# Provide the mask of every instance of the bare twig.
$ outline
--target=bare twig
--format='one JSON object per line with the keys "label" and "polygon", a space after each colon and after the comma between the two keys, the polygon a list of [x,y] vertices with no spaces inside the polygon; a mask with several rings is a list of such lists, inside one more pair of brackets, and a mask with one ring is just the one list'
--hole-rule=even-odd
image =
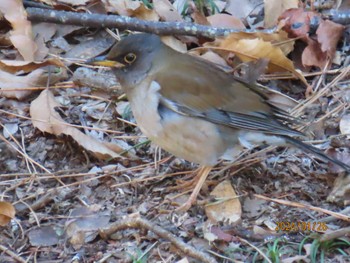
{"label": "bare twig", "polygon": [[318,207],[313,206],[309,205],[281,199],[271,198],[262,195],[256,194],[254,194],[254,196],[260,199],[267,200],[265,201],[270,201],[288,206],[290,206],[300,208],[307,209],[311,210],[330,215],[338,219],[339,219],[350,222],[350,217],[346,215]]}
{"label": "bare twig", "polygon": [[25,260],[19,256],[15,253],[13,252],[8,248],[2,245],[0,245],[0,250],[1,250],[5,253],[12,257],[16,262],[26,263],[26,260]]}
{"label": "bare twig", "polygon": [[[110,27],[111,28],[117,28],[120,30],[129,30],[153,33],[161,35],[188,35],[212,38],[227,35],[234,32],[258,32],[253,30],[238,30],[230,28],[218,28],[191,23],[177,22],[165,22],[147,21],[123,16],[81,13],[51,10],[36,8],[27,8],[28,19],[37,22],[44,22],[69,25],[74,25],[87,27],[100,28]],[[273,32],[274,29],[259,31],[260,32]]]}
{"label": "bare twig", "polygon": [[350,233],[350,227],[347,227],[333,231],[332,232],[323,234],[321,238],[320,239],[321,242],[333,240],[337,238],[348,236]]}
{"label": "bare twig", "polygon": [[185,243],[169,232],[147,220],[137,217],[139,218],[128,218],[114,223],[107,228],[100,230],[100,234],[102,238],[106,238],[116,232],[122,230],[131,228],[135,228],[139,229],[141,228],[146,229],[153,232],[162,238],[168,240],[177,248],[185,254],[200,261],[204,263],[216,263],[217,261],[212,257],[210,255],[200,251]]}

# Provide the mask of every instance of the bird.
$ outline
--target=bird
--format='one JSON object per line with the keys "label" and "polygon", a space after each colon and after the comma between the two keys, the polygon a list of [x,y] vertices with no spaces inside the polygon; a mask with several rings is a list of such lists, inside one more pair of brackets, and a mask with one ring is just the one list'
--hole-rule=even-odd
{"label": "bird", "polygon": [[213,166],[217,164],[220,159],[230,159],[230,155],[235,148],[243,142],[247,142],[252,144],[285,146],[292,145],[314,154],[341,167],[349,173],[350,167],[344,163],[328,156],[319,149],[304,143],[300,140],[305,134],[291,128],[286,122],[292,118],[288,113],[274,106],[258,85],[229,73],[211,62],[185,53],[181,53],[164,44],[158,35],[147,33],[131,34],[122,39],[113,46],[107,55],[94,58],[89,61],[90,64],[99,65],[110,67],[119,82],[129,101],[135,119],[142,132],[154,143],[175,156],[200,165],[200,170],[196,176],[198,181],[189,198],[178,210],[186,212],[196,201],[201,188]]}

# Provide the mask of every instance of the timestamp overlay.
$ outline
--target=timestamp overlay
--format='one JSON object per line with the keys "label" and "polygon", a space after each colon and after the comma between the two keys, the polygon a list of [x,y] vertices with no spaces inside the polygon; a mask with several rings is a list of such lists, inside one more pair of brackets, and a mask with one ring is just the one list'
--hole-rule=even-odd
{"label": "timestamp overlay", "polygon": [[320,222],[312,221],[314,222],[300,221],[279,221],[275,222],[277,226],[276,225],[275,231],[290,232],[311,232],[309,231],[316,232],[325,232],[328,228],[327,224],[324,222]]}

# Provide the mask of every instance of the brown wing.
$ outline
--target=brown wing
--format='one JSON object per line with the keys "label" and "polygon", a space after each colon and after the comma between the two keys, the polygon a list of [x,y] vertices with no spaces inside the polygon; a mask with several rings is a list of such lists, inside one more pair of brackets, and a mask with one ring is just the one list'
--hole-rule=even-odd
{"label": "brown wing", "polygon": [[275,113],[279,111],[268,104],[262,94],[260,94],[255,86],[248,85],[241,80],[233,77],[210,63],[186,54],[181,54],[173,51],[173,55],[171,60],[171,64],[162,63],[162,67],[158,69],[157,77],[154,80],[160,84],[161,103],[165,106],[181,114],[205,119],[214,123],[235,128],[259,131],[266,133],[293,136],[302,134],[282,124],[278,119],[284,120],[286,116],[278,117]]}

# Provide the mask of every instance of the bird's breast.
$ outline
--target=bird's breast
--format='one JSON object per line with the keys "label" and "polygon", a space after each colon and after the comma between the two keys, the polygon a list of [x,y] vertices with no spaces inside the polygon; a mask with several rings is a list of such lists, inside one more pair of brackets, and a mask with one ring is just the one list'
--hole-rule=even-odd
{"label": "bird's breast", "polygon": [[158,83],[153,81],[146,86],[144,81],[142,86],[138,86],[137,89],[134,89],[132,94],[128,94],[129,99],[133,113],[138,125],[143,133],[156,144],[165,150],[177,156],[186,160],[204,165],[214,165],[223,154],[227,150],[228,146],[223,138],[217,125],[201,119],[184,116],[177,113],[165,107],[160,107],[159,103],[160,99],[159,89],[161,88]]}

